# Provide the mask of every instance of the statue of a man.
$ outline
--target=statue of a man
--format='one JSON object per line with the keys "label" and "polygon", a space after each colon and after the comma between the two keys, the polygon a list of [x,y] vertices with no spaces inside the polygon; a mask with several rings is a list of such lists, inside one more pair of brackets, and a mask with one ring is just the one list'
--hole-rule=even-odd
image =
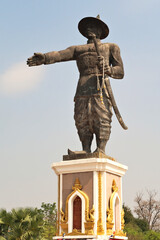
{"label": "statue of a man", "polygon": [[[44,54],[40,53],[35,53],[32,57],[28,59],[27,64],[30,66],[35,66],[43,64],[51,64],[59,62],[75,60],[80,74],[76,92],[74,100],[75,104],[74,118],[80,140],[82,144],[83,151],[87,153],[91,153],[91,144],[95,133],[97,146],[95,152],[100,152],[105,153],[105,148],[106,144],[109,139],[111,130],[112,106],[111,100],[106,88],[106,82],[102,78],[106,75],[115,79],[122,79],[124,75],[123,65],[119,48],[116,44],[110,43],[101,43],[100,39],[104,39],[108,36],[109,32],[108,26],[98,18],[86,17],[81,20],[78,26],[80,33],[88,39],[87,44],[75,46],[72,46],[64,50],[49,52]],[[99,46],[99,51],[101,56],[98,57],[93,38],[94,35]]]}

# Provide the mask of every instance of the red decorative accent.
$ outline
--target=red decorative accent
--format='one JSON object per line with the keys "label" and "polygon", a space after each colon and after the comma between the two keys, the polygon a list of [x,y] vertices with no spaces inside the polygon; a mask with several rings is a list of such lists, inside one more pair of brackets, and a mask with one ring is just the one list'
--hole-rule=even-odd
{"label": "red decorative accent", "polygon": [[77,196],[74,201],[73,204],[73,229],[81,230],[81,207],[82,203],[81,205],[81,200],[79,196]]}

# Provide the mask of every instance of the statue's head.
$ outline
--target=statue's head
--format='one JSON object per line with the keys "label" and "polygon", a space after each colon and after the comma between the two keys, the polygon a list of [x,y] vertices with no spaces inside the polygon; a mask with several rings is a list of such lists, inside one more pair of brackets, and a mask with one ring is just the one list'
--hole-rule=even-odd
{"label": "statue's head", "polygon": [[101,39],[103,39],[107,37],[109,33],[109,29],[108,27],[104,22],[100,20],[99,16],[96,17],[98,18],[90,17],[86,17],[81,20],[78,25],[78,28],[81,34],[86,37],[86,38],[91,39],[93,38],[93,34],[96,35],[96,38]]}

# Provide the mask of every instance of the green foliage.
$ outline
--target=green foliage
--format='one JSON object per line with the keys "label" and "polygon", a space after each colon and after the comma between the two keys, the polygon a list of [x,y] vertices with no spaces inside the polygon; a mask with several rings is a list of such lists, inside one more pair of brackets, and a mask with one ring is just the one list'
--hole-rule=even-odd
{"label": "green foliage", "polygon": [[43,227],[42,236],[44,240],[52,240],[53,237],[56,233],[56,220],[57,214],[56,205],[54,202],[53,204],[47,203],[49,204],[42,203],[41,208],[39,211],[43,214],[44,218],[43,217],[44,222]]}
{"label": "green foliage", "polygon": [[125,224],[127,224],[131,222],[134,222],[134,217],[131,211],[131,209],[123,204],[124,214],[125,212],[124,216]]}
{"label": "green foliage", "polygon": [[127,224],[126,223],[124,231],[126,232],[129,239],[130,240],[144,240],[144,236],[141,229],[133,222],[131,222]]}
{"label": "green foliage", "polygon": [[145,234],[145,238],[143,239],[148,240],[160,240],[160,233],[150,230],[151,231],[147,231]]}
{"label": "green foliage", "polygon": [[0,240],[6,240],[4,237],[0,236]]}
{"label": "green foliage", "polygon": [[125,223],[125,228],[124,230],[127,234],[128,240],[160,240],[160,233],[150,230],[149,229],[148,223],[145,220],[137,218],[134,217],[131,211],[131,209],[124,205],[123,208],[124,208],[125,216],[124,215]]}
{"label": "green foliage", "polygon": [[23,209],[22,208],[18,209],[12,209],[12,211],[8,213],[3,211],[1,215],[0,215],[2,224],[0,224],[2,228],[2,233],[1,235],[8,240],[31,240],[37,238],[38,238],[39,234],[41,231],[41,227],[43,223],[43,215],[38,214],[38,213],[37,209],[27,208]]}
{"label": "green foliage", "polygon": [[143,232],[148,231],[149,231],[149,226],[147,222],[148,221],[142,220],[144,219],[135,218],[135,222],[138,227],[139,225],[139,227]]}
{"label": "green foliage", "polygon": [[40,209],[34,208],[36,209],[28,208],[12,209],[11,213],[6,211],[7,210],[0,210],[0,240],[50,240],[55,235],[56,229],[56,207],[55,203],[51,204],[47,204],[43,203]]}
{"label": "green foliage", "polygon": [[56,203],[50,204],[51,203],[47,203],[47,204],[43,202],[41,206],[41,209],[37,210],[39,211],[39,213],[43,214],[43,218],[45,222],[55,225],[56,228],[56,215],[57,217]]}

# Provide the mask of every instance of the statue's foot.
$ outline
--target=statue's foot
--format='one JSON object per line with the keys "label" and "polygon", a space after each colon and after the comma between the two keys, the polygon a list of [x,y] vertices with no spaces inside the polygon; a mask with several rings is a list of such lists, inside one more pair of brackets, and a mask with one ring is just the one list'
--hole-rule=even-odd
{"label": "statue's foot", "polygon": [[69,149],[68,150],[68,155],[72,155],[81,154],[87,154],[87,151],[73,151]]}
{"label": "statue's foot", "polygon": [[105,151],[101,149],[100,149],[98,146],[94,152],[95,153],[101,153],[105,154]]}

